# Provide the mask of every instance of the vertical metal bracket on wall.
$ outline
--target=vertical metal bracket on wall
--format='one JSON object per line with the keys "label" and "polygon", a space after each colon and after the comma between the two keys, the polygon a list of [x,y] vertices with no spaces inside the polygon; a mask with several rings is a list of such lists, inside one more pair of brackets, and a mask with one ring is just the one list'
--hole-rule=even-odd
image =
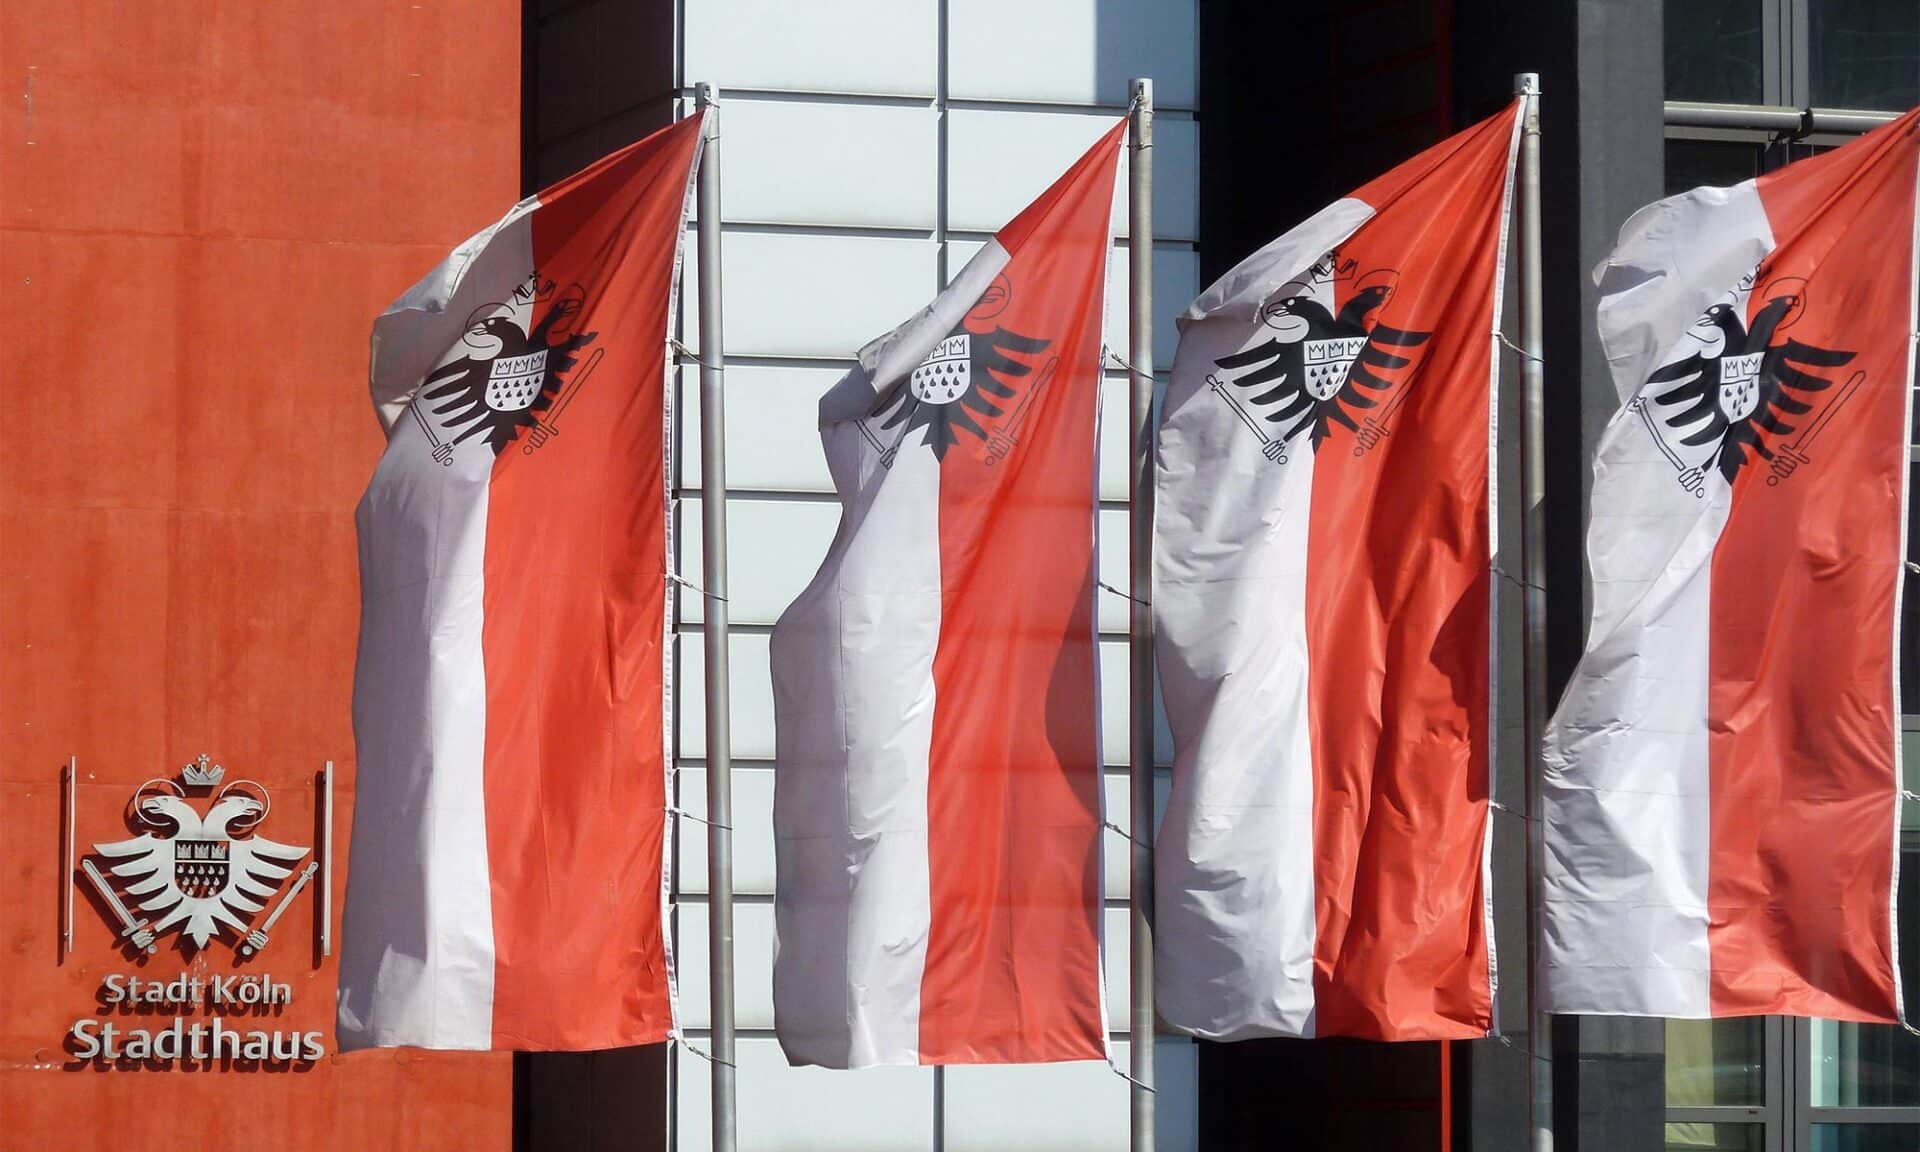
{"label": "vertical metal bracket on wall", "polygon": [[74,874],[77,866],[76,853],[77,756],[71,756],[63,774],[62,811],[62,857],[63,861],[60,935],[61,939],[60,960],[63,964],[73,951],[74,919]]}
{"label": "vertical metal bracket on wall", "polygon": [[1523,656],[1523,721],[1527,815],[1528,1049],[1531,1071],[1530,1110],[1534,1148],[1547,1152],[1553,1147],[1550,1019],[1538,1009],[1537,920],[1541,879],[1540,743],[1546,717],[1545,504],[1540,168],[1539,77],[1535,72],[1516,75],[1514,92],[1523,102],[1517,178],[1517,243],[1520,278],[1519,309],[1521,392],[1521,505]]}
{"label": "vertical metal bracket on wall", "polygon": [[729,661],[723,324],[722,319],[722,219],[719,158],[719,118],[714,89],[705,83],[694,85],[696,104],[704,113],[702,151],[697,178],[697,252],[699,289],[703,555],[708,845],[712,1148],[717,1152],[733,1152],[736,1146],[735,1031]]}
{"label": "vertical metal bracket on wall", "polygon": [[1154,868],[1154,632],[1151,611],[1154,476],[1153,435],[1151,419],[1154,386],[1152,331],[1152,80],[1133,79],[1129,149],[1130,357],[1131,449],[1129,497],[1130,519],[1129,741],[1130,851],[1130,1123],[1132,1152],[1151,1152],[1155,1144]]}
{"label": "vertical metal bracket on wall", "polygon": [[325,958],[331,955],[331,928],[332,920],[334,847],[333,838],[335,795],[334,761],[328,760],[324,765],[322,776],[322,835],[320,889],[317,905],[319,921],[318,937],[321,957]]}

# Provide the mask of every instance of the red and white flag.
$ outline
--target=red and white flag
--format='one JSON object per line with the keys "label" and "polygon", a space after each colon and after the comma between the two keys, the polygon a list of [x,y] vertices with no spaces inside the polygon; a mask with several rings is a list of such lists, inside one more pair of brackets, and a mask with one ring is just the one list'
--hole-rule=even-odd
{"label": "red and white flag", "polygon": [[1154,600],[1161,681],[1176,748],[1176,768],[1157,848],[1157,998],[1165,1021],[1204,1039],[1340,1035],[1392,1040],[1482,1036],[1492,1028],[1493,974],[1488,883],[1493,382],[1511,176],[1520,123],[1518,105],[1396,167],[1255,253],[1202,294],[1185,313],[1160,435]]}
{"label": "red and white flag", "polygon": [[1104,288],[1122,122],[989,243],[923,313],[861,350],[858,367],[821,400],[821,435],[844,513],[822,569],[776,624],[771,641],[778,759],[774,819],[777,854],[775,1005],[777,1033],[790,1062],[836,1067],[1099,1059],[1106,1053],[1101,952],[1102,819],[1095,621],[1096,446]]}
{"label": "red and white flag", "polygon": [[375,323],[370,384],[389,443],[358,509],[362,618],[354,697],[358,769],[339,985],[338,1036],[342,1048],[395,1045],[473,1049],[596,1049],[661,1041],[673,1026],[671,966],[664,929],[669,628],[666,350],[681,234],[701,132],[697,116],[659,132],[521,203],[398,299]]}
{"label": "red and white flag", "polygon": [[1597,449],[1588,543],[1594,601],[1586,651],[1545,737],[1541,955],[1542,1005],[1551,1011],[1697,1018],[1775,1013],[1887,1022],[1902,1016],[1893,924],[1900,782],[1897,653],[1915,318],[1915,200],[1920,111],[1858,141],[1730,188],[1704,188],[1654,204],[1632,217],[1600,275],[1599,333],[1623,401]]}

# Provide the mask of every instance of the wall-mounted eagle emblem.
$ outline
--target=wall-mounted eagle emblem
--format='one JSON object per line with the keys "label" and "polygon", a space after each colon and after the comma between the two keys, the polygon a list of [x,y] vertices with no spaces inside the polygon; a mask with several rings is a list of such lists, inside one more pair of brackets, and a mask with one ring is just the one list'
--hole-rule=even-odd
{"label": "wall-mounted eagle emblem", "polygon": [[[1317,449],[1337,423],[1361,437],[1356,453],[1374,445],[1385,433],[1385,409],[1364,428],[1358,420],[1385,403],[1394,408],[1406,381],[1396,373],[1412,364],[1412,351],[1427,342],[1431,333],[1406,330],[1379,322],[1378,313],[1393,297],[1398,275],[1390,270],[1377,270],[1356,278],[1354,260],[1341,261],[1337,253],[1329,253],[1304,277],[1283,287],[1260,313],[1268,332],[1247,348],[1214,361],[1237,391],[1225,388],[1217,375],[1208,380],[1262,440],[1270,459],[1285,460],[1285,444],[1304,432]],[[1353,284],[1343,303],[1335,305],[1335,288],[1346,281]],[[1247,414],[1236,395],[1243,395],[1256,411]]]}
{"label": "wall-mounted eagle emblem", "polygon": [[[82,865],[134,944],[150,949],[152,939],[174,929],[201,950],[224,929],[232,933],[235,943],[250,936],[250,917],[261,911],[309,850],[255,834],[270,807],[265,789],[250,781],[237,781],[221,789],[203,813],[188,801],[186,789],[172,781],[155,780],[140,787],[131,803],[130,820],[148,830],[132,838],[93,845],[118,884],[106,880],[90,859]],[[219,776],[196,778],[189,774],[187,784],[211,787]],[[253,952],[265,943],[264,931],[254,933]],[[311,864],[288,898],[312,872]]]}
{"label": "wall-mounted eagle emblem", "polygon": [[[1805,459],[1799,452],[1860,382],[1857,373],[1816,418],[1806,421],[1818,398],[1836,383],[1825,371],[1852,362],[1856,353],[1818,347],[1784,335],[1805,309],[1804,280],[1787,277],[1767,284],[1750,326],[1743,318],[1759,272],[1744,279],[1727,299],[1713,305],[1690,327],[1677,349],[1650,376],[1639,407],[1658,441],[1679,470],[1682,485],[1701,495],[1705,471],[1715,468],[1731,484],[1747,460],[1760,457],[1775,465],[1773,483]],[[1780,443],[1798,429],[1803,433],[1793,444]]]}

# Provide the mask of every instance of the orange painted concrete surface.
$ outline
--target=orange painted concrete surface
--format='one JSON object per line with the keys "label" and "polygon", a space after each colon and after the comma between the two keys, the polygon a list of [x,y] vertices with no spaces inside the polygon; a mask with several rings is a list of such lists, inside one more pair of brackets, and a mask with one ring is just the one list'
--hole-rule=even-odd
{"label": "orange painted concrete surface", "polygon": [[[136,788],[205,752],[273,793],[260,836],[317,846],[320,765],[337,763],[335,911],[343,895],[354,764],[349,708],[357,615],[353,507],[382,446],[364,388],[368,325],[385,304],[518,196],[520,4],[515,0],[213,0],[136,3],[11,0],[0,7],[0,445],[0,1149],[504,1149],[511,1145],[510,1057],[395,1051],[332,1055],[333,963],[318,954],[317,884],[296,898],[259,958],[241,961],[229,939],[193,953],[172,933],[144,960],[117,945],[107,910],[77,876],[73,955],[60,952],[62,768],[78,756],[77,847],[133,836],[126,807]],[[99,1001],[102,977],[116,972],[156,978],[264,973],[291,987],[291,1003],[226,1026],[323,1032],[327,1056],[255,1069],[77,1061],[67,1031],[81,1017],[161,1030],[172,1016],[123,1015]]]}

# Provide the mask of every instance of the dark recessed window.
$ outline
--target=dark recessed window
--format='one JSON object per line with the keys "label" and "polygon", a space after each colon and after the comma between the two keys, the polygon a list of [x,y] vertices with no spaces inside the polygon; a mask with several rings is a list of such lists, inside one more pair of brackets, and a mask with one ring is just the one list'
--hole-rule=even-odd
{"label": "dark recessed window", "polygon": [[[1809,56],[1812,97],[1814,106],[1902,111],[1920,104],[1920,0],[1818,0],[1808,8]],[[1682,5],[1667,4],[1669,11]]]}
{"label": "dark recessed window", "polygon": [[1762,149],[1760,145],[1746,142],[1670,139],[1665,142],[1665,194],[1672,195],[1703,186],[1730,186],[1759,175]]}
{"label": "dark recessed window", "polygon": [[1742,103],[1761,103],[1763,98],[1762,0],[1670,0],[1664,6],[1666,99]]}

